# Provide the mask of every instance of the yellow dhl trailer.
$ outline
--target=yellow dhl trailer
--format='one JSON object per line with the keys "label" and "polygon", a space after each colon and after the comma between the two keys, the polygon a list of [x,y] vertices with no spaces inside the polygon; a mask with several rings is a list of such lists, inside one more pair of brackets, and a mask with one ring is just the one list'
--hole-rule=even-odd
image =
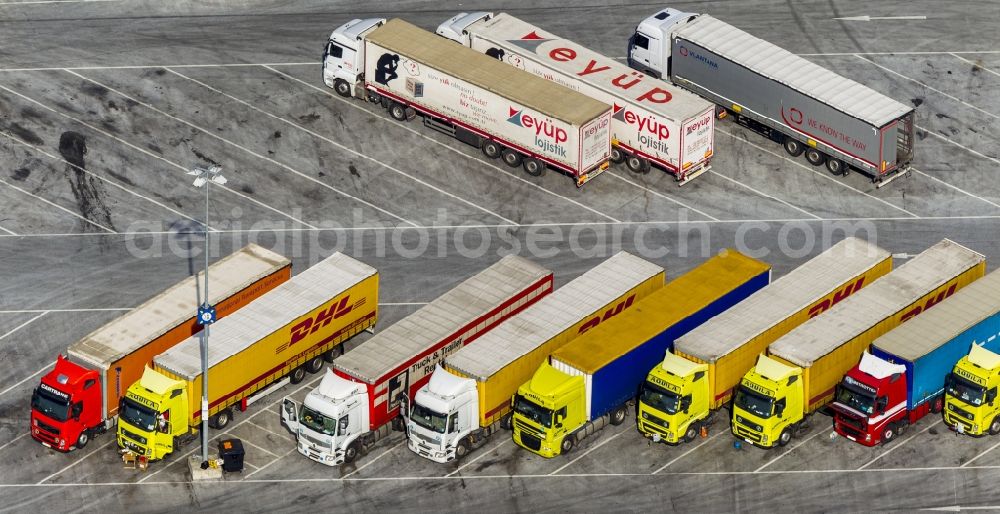
{"label": "yellow dhl trailer", "polygon": [[760,356],[757,365],[743,377],[733,405],[732,431],[736,437],[764,447],[787,444],[807,416],[831,401],[837,385],[848,371],[857,364],[863,353],[875,339],[944,300],[985,273],[985,257],[946,238],[821,316],[810,320],[768,346],[768,356]]}
{"label": "yellow dhl trailer", "polygon": [[[484,443],[501,424],[509,427],[511,399],[519,386],[528,379],[551,353],[576,337],[619,314],[664,285],[664,271],[661,267],[625,252],[620,252],[549,295],[445,359],[445,365],[435,369],[428,383],[417,392],[408,420],[409,448],[427,459],[444,462],[458,458]],[[444,420],[452,420],[455,430],[439,431]]]}
{"label": "yellow dhl trailer", "polygon": [[[224,428],[232,418],[234,404],[245,410],[247,398],[288,375],[293,383],[301,382],[307,372],[315,373],[322,369],[324,359],[331,360],[339,351],[342,343],[359,332],[374,327],[377,318],[378,276],[374,268],[340,253],[336,253],[293,278],[234,314],[210,326],[208,359],[210,424],[215,428]],[[156,460],[173,451],[178,438],[186,435],[200,424],[202,395],[200,338],[192,337],[153,359],[154,367],[129,389],[120,411],[118,445]]]}

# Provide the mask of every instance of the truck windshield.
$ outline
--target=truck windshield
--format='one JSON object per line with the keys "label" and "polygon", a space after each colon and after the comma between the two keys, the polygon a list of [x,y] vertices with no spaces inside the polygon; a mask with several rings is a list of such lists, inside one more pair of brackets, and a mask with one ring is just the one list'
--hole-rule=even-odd
{"label": "truck windshield", "polygon": [[762,395],[744,387],[740,386],[737,391],[735,401],[736,406],[758,417],[765,419],[771,417],[773,409],[773,398]]}
{"label": "truck windshield", "polygon": [[846,384],[840,384],[837,391],[836,397],[836,401],[849,407],[869,415],[874,412],[875,397],[874,394],[861,391]]}
{"label": "truck windshield", "polygon": [[676,414],[680,400],[679,396],[647,381],[643,384],[640,396],[640,401],[648,406],[669,414]]}
{"label": "truck windshield", "polygon": [[124,398],[122,404],[119,414],[122,420],[134,426],[147,431],[153,431],[155,427],[156,415],[155,411],[128,398]]}
{"label": "truck windshield", "polygon": [[429,430],[444,434],[446,426],[446,415],[438,413],[419,404],[414,404],[410,417],[415,423]]}
{"label": "truck windshield", "polygon": [[310,429],[328,435],[336,435],[337,420],[323,415],[318,412],[303,405],[300,414],[300,422]]}
{"label": "truck windshield", "polygon": [[69,407],[69,403],[67,400],[54,395],[40,388],[36,388],[32,396],[31,404],[32,408],[53,419],[59,421],[66,421],[68,417]]}
{"label": "truck windshield", "polygon": [[552,411],[536,404],[528,400],[520,395],[515,396],[514,411],[547,428],[551,427],[553,415]]}
{"label": "truck windshield", "polygon": [[982,404],[985,392],[985,388],[952,373],[947,377],[946,384],[947,393],[952,396],[972,406],[978,406]]}

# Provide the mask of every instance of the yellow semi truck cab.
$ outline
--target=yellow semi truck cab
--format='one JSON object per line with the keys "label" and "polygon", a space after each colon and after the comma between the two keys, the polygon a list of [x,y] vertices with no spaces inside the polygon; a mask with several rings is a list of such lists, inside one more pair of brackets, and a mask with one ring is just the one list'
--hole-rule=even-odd
{"label": "yellow semi truck cab", "polygon": [[735,436],[756,445],[767,448],[788,443],[797,424],[804,419],[802,368],[787,365],[765,355],[760,355],[756,364],[742,379],[736,391],[733,406],[732,431]]}
{"label": "yellow semi truck cab", "polygon": [[1000,434],[1000,404],[997,400],[997,391],[1000,386],[1000,355],[973,343],[970,353],[956,364],[951,374],[946,377],[944,420],[947,425],[958,432],[976,436],[983,435],[988,432],[992,435]]}
{"label": "yellow semi truck cab", "polygon": [[641,387],[638,402],[638,417],[637,424],[639,432],[656,442],[663,441],[669,444],[692,441],[697,435],[703,423],[708,421],[711,414],[709,395],[708,365],[703,363],[695,363],[667,351],[663,362],[652,369]]}
{"label": "yellow semi truck cab", "polygon": [[146,366],[141,379],[130,386],[120,404],[117,431],[117,441],[120,448],[126,448],[151,460],[158,460],[173,452],[178,443],[178,439],[188,433],[190,414],[185,382],[172,379]]}
{"label": "yellow semi truck cab", "polygon": [[512,425],[514,442],[520,446],[548,458],[554,457],[572,448],[563,448],[563,442],[573,440],[565,437],[587,422],[585,381],[583,376],[571,376],[556,369],[547,362],[543,362],[531,379],[519,387],[513,401],[513,412]]}

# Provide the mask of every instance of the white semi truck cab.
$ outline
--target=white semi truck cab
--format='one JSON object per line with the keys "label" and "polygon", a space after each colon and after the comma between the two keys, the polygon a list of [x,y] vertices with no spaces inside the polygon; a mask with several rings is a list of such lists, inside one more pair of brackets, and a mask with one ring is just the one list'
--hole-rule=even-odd
{"label": "white semi truck cab", "polygon": [[674,30],[695,19],[699,14],[684,12],[670,8],[665,8],[642,21],[636,28],[635,33],[629,38],[627,53],[628,65],[634,69],[643,70],[646,74],[659,78],[669,77],[670,68],[669,63],[671,52],[671,35]]}
{"label": "white semi truck cab", "polygon": [[437,365],[428,383],[417,392],[407,418],[408,446],[411,451],[436,462],[445,463],[462,457],[471,449],[463,439],[474,432],[482,432],[479,422],[479,399],[475,380],[456,376]]}
{"label": "white semi truck cab", "polygon": [[364,436],[369,436],[369,401],[366,386],[335,375],[329,367],[319,386],[307,394],[301,406],[289,397],[283,400],[281,415],[282,424],[296,436],[298,452],[313,460],[329,466],[352,462],[361,451],[365,443]]}
{"label": "white semi truck cab", "polygon": [[363,42],[364,35],[385,23],[386,18],[369,18],[367,19],[354,19],[340,26],[332,32],[324,50],[323,59],[323,79],[326,86],[332,88],[340,95],[346,97],[351,97],[364,91],[363,83],[364,73],[364,57],[365,46]]}

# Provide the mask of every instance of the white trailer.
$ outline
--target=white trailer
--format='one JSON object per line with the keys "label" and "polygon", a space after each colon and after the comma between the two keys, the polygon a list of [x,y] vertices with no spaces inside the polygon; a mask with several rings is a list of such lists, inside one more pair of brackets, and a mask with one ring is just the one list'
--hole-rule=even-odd
{"label": "white trailer", "polygon": [[674,175],[681,185],[710,169],[710,160],[714,152],[715,105],[691,93],[655,77],[636,72],[624,64],[505,13],[474,12],[458,14],[440,25],[437,30],[438,34],[521,69],[614,106],[611,124],[612,148],[611,161],[618,163],[624,162],[633,173],[647,173],[653,165]]}
{"label": "white trailer", "polygon": [[420,115],[426,125],[479,148],[490,158],[502,157],[509,166],[522,166],[529,175],[540,176],[549,166],[572,176],[579,188],[607,168],[611,154],[611,105],[607,104],[499,62],[474,50],[458,47],[446,40],[401,20],[368,19],[350,21],[333,32],[324,57],[324,81],[341,95],[362,97],[384,106],[393,118],[402,122]]}

